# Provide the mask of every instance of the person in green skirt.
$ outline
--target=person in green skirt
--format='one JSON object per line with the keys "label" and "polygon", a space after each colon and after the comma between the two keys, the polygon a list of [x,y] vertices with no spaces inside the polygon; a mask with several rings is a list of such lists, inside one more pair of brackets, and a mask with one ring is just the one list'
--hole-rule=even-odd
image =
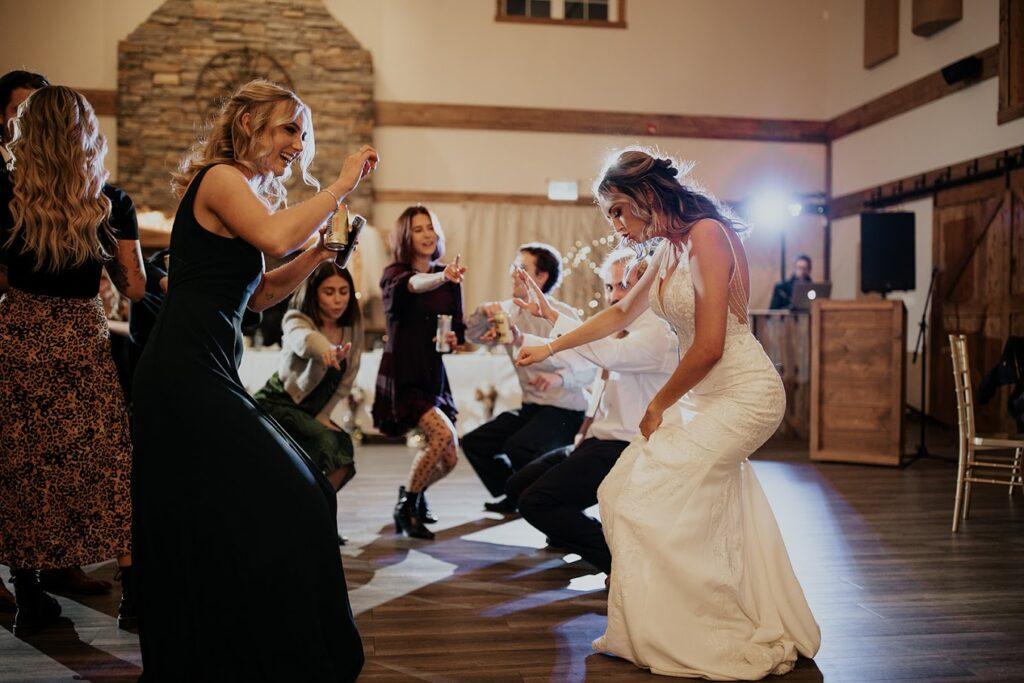
{"label": "person in green skirt", "polygon": [[278,369],[255,395],[257,401],[303,449],[309,457],[324,473],[336,490],[340,490],[355,474],[353,442],[349,434],[331,420],[331,414],[340,401],[347,399],[357,374],[363,347],[363,331],[361,314],[351,273],[332,262],[322,263],[295,292],[283,320],[282,348]]}

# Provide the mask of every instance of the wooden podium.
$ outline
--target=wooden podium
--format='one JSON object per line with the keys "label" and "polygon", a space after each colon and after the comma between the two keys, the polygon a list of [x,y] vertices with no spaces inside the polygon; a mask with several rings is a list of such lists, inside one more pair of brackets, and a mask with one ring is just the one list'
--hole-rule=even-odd
{"label": "wooden podium", "polygon": [[903,451],[903,417],[905,397],[906,312],[902,300],[842,301],[820,300],[813,303],[811,325],[811,377],[810,456],[811,460],[899,466]]}

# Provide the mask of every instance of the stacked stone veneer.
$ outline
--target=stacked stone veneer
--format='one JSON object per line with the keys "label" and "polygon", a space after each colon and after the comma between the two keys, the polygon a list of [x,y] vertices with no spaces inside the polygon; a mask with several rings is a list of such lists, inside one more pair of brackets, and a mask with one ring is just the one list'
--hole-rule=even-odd
{"label": "stacked stone veneer", "polygon": [[[169,191],[170,174],[204,128],[209,102],[196,99],[197,81],[205,65],[221,53],[247,48],[269,55],[284,69],[298,94],[312,108],[316,142],[313,175],[326,184],[336,177],[345,154],[371,141],[373,128],[373,77],[371,56],[340,23],[330,15],[320,0],[168,0],[118,46],[118,184],[130,193],[138,207],[173,213],[178,201]],[[371,182],[364,182],[350,201],[352,209],[369,217],[372,204]],[[298,201],[312,194],[294,175],[289,187],[289,201]]]}

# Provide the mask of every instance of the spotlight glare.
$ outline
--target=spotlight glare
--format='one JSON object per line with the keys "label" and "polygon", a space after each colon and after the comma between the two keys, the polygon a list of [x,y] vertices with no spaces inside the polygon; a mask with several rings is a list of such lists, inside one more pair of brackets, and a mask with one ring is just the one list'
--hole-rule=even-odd
{"label": "spotlight glare", "polygon": [[802,208],[800,204],[792,199],[776,191],[764,191],[753,196],[746,207],[749,220],[756,225],[768,228],[778,228],[783,226],[789,218],[798,215]]}

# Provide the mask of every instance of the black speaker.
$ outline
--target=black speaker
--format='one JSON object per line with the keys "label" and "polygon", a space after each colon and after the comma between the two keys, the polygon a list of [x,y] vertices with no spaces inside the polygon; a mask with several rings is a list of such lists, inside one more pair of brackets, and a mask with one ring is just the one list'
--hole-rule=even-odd
{"label": "black speaker", "polygon": [[978,56],[971,55],[946,66],[940,70],[944,80],[948,85],[952,85],[958,82],[977,78],[982,73],[982,61]]}
{"label": "black speaker", "polygon": [[915,279],[915,214],[911,212],[886,212],[882,213],[861,213],[861,291],[865,293],[914,290],[916,286]]}

